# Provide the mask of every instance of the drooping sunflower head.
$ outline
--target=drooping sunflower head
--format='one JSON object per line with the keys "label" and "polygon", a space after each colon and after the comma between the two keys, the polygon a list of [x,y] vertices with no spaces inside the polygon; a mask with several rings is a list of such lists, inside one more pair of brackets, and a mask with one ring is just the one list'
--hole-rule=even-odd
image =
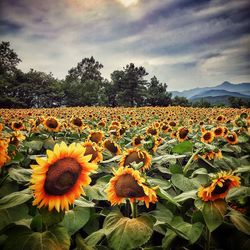
{"label": "drooping sunflower head", "polygon": [[33,189],[35,200],[34,198],[33,205],[38,205],[39,208],[46,206],[51,211],[54,207],[57,211],[64,210],[68,210],[70,205],[82,194],[84,194],[83,187],[89,184],[91,181],[89,174],[98,168],[96,164],[90,163],[91,155],[85,156],[85,148],[78,144],[72,143],[69,147],[63,142],[60,144],[56,144],[53,151],[47,149],[47,158],[36,158],[38,165],[32,165],[33,172],[31,180],[31,189]]}
{"label": "drooping sunflower head", "polygon": [[92,131],[94,130],[90,131],[90,133],[88,137],[88,141],[89,140],[98,144],[99,143],[101,143],[104,137],[104,135],[103,131],[98,131],[100,130],[96,131]]}
{"label": "drooping sunflower head", "polygon": [[211,131],[206,131],[202,134],[201,141],[207,143],[211,143],[214,139],[214,133]]}
{"label": "drooping sunflower head", "polygon": [[91,157],[90,162],[95,163],[97,163],[103,160],[103,156],[101,151],[102,151],[101,147],[98,146],[95,142],[87,141],[85,142],[80,144],[85,148],[85,154],[84,152],[85,157],[87,155],[91,155]]}
{"label": "drooping sunflower head", "polygon": [[188,137],[189,129],[188,129],[185,127],[180,127],[177,132],[176,134],[178,141],[182,142],[183,141],[187,139]]}
{"label": "drooping sunflower head", "polygon": [[222,171],[214,178],[213,178],[211,183],[210,185],[205,187],[201,186],[198,191],[198,197],[199,197],[204,201],[213,201],[219,199],[224,199],[226,196],[229,190],[234,187],[240,186],[240,179],[239,177],[234,175],[230,172],[226,172]]}
{"label": "drooping sunflower head", "polygon": [[121,204],[127,197],[132,202],[135,200],[145,201],[146,207],[149,207],[149,202],[153,203],[157,202],[157,198],[155,190],[157,188],[151,188],[145,184],[145,180],[141,177],[140,172],[131,168],[127,167],[123,168],[123,167],[118,169],[118,170],[114,172],[114,177],[110,179],[109,185],[106,190],[108,198],[112,205]]}
{"label": "drooping sunflower head", "polygon": [[237,132],[233,132],[229,134],[225,137],[228,143],[231,144],[237,144],[238,142],[238,137],[236,133]]}
{"label": "drooping sunflower head", "polygon": [[143,136],[139,135],[137,135],[133,137],[132,140],[132,146],[134,147],[138,147],[142,145],[142,140],[144,139]]}
{"label": "drooping sunflower head", "polygon": [[224,135],[224,127],[216,127],[218,128],[214,128],[213,132],[214,132],[215,137],[219,137]]}
{"label": "drooping sunflower head", "polygon": [[104,148],[114,155],[120,155],[121,153],[121,147],[116,143],[112,140],[111,139],[107,139],[102,143],[104,144],[102,144]]}
{"label": "drooping sunflower head", "polygon": [[130,148],[125,151],[120,161],[119,167],[120,166],[121,167],[129,166],[133,166],[131,165],[133,162],[137,164],[142,163],[143,163],[142,168],[141,166],[142,171],[144,171],[150,168],[151,162],[151,158],[152,158],[147,152],[147,151],[137,148]]}
{"label": "drooping sunflower head", "polygon": [[147,135],[157,136],[158,134],[158,129],[154,126],[150,125],[152,126],[149,126],[146,130]]}
{"label": "drooping sunflower head", "polygon": [[50,116],[52,117],[49,117],[43,121],[43,124],[46,129],[51,132],[58,132],[60,129],[60,124],[58,120],[54,117]]}
{"label": "drooping sunflower head", "polygon": [[216,119],[218,123],[220,123],[224,121],[225,120],[225,116],[223,115],[219,115]]}
{"label": "drooping sunflower head", "polygon": [[22,121],[16,121],[11,123],[11,128],[16,131],[19,131],[24,129],[24,125]]}
{"label": "drooping sunflower head", "polygon": [[73,128],[76,128],[81,130],[84,126],[84,124],[81,118],[80,118],[76,116],[74,116],[70,121]]}

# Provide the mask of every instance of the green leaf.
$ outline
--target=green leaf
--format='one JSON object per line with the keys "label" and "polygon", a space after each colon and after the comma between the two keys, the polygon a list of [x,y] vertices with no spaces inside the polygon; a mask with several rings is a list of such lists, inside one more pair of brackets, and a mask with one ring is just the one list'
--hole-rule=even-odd
{"label": "green leaf", "polygon": [[170,249],[172,243],[175,238],[175,237],[179,236],[189,241],[190,244],[194,244],[200,237],[203,229],[203,224],[199,222],[192,224],[190,224],[184,221],[181,217],[177,216],[176,215],[168,226],[171,226],[169,230],[167,232],[164,238],[163,237],[162,245],[164,249]]}
{"label": "green leaf", "polygon": [[241,186],[239,187],[235,187],[230,189],[226,197],[227,202],[228,200],[232,200],[241,197],[239,198],[243,198],[249,196],[250,196],[250,187]]}
{"label": "green leaf", "polygon": [[94,232],[86,238],[85,237],[85,242],[90,246],[94,246],[100,242],[103,238],[105,235],[105,229],[101,229],[99,230],[95,232]]}
{"label": "green leaf", "polygon": [[41,213],[43,223],[48,227],[52,226],[59,223],[63,220],[65,212],[63,211],[57,212],[55,209],[49,212],[47,207],[41,207],[43,208],[39,209],[40,215]]}
{"label": "green leaf", "polygon": [[192,152],[193,150],[193,143],[192,143],[189,141],[184,141],[180,143],[173,147],[172,151],[175,153],[182,154],[188,152]]}
{"label": "green leaf", "polygon": [[180,207],[180,204],[177,202],[175,200],[171,195],[161,188],[158,188],[157,191],[157,195],[163,199],[164,199],[173,204],[177,206],[178,207]]}
{"label": "green leaf", "polygon": [[246,172],[250,172],[250,165],[246,166],[244,166],[240,167],[233,171],[235,173],[241,173]]}
{"label": "green leaf", "polygon": [[58,249],[63,250],[68,250],[70,246],[70,238],[65,228],[58,226],[53,226],[48,230],[44,232],[32,232],[29,228],[22,226],[17,227],[13,228],[7,232],[8,237],[6,241],[3,250],[22,250],[27,249],[45,250],[43,249],[50,250]]}
{"label": "green leaf", "polygon": [[174,185],[175,186],[181,190],[185,192],[188,191],[195,190],[193,189],[197,190],[197,189],[200,185],[200,184],[197,180],[191,179],[190,179],[186,177],[182,174],[173,174],[171,180]]}
{"label": "green leaf", "polygon": [[94,250],[94,249],[93,247],[88,245],[86,242],[87,241],[83,239],[80,234],[77,234],[76,237],[76,241],[75,239],[76,243],[76,247],[77,245],[76,249],[79,250]]}
{"label": "green leaf", "polygon": [[233,210],[229,212],[230,219],[237,229],[242,232],[248,235],[250,235],[250,221],[245,218],[241,213],[235,210]]}
{"label": "green leaf", "polygon": [[153,186],[158,186],[165,190],[166,189],[170,188],[171,187],[171,183],[168,181],[164,179],[154,178],[152,178],[148,177],[147,180],[148,183]]}
{"label": "green leaf", "polygon": [[0,224],[0,230],[4,228],[6,226],[12,223],[21,224],[25,221],[23,220],[30,220],[32,216],[28,215],[28,207],[25,205],[21,205],[19,206],[18,206],[6,209],[1,209],[0,212],[0,219],[1,217]]}
{"label": "green leaf", "polygon": [[75,208],[66,212],[64,218],[62,222],[62,225],[67,229],[69,234],[72,235],[75,233],[85,225],[88,221],[90,217],[90,212],[89,208],[75,207]]}
{"label": "green leaf", "polygon": [[139,216],[141,217],[131,219],[123,216],[119,213],[114,212],[107,216],[104,223],[105,234],[106,234],[109,246],[111,248],[118,250],[126,250],[135,248],[143,245],[149,240],[153,233],[153,223],[149,216],[145,215]]}
{"label": "green leaf", "polygon": [[192,190],[190,191],[184,192],[179,195],[174,197],[175,201],[178,202],[182,202],[188,199],[196,199],[197,197],[197,190]]}
{"label": "green leaf", "polygon": [[16,183],[26,183],[30,181],[30,176],[31,178],[32,171],[31,169],[19,168],[10,168],[9,171],[9,177],[14,180],[18,182]]}
{"label": "green leaf", "polygon": [[223,200],[219,199],[214,201],[204,202],[203,203],[202,213],[206,224],[210,232],[212,232],[213,231],[223,223],[224,217],[225,211],[226,213],[227,206],[226,202]]}
{"label": "green leaf", "polygon": [[25,190],[17,192],[12,193],[0,199],[0,209],[5,209],[13,207],[24,203],[32,198],[33,196],[30,189],[25,189]]}
{"label": "green leaf", "polygon": [[158,202],[157,205],[156,209],[150,212],[150,213],[156,220],[156,222],[154,226],[157,225],[161,224],[170,223],[172,221],[173,215],[171,211],[163,205],[162,204]]}
{"label": "green leaf", "polygon": [[11,165],[12,164],[17,164],[21,162],[25,159],[24,155],[20,152],[17,152],[13,159],[5,164],[7,166]]}
{"label": "green leaf", "polygon": [[88,200],[86,200],[82,195],[81,197],[75,200],[74,204],[80,207],[94,207],[95,205],[96,204]]}
{"label": "green leaf", "polygon": [[43,141],[34,140],[34,141],[25,142],[24,145],[31,149],[39,151],[39,149],[40,151],[43,145]]}

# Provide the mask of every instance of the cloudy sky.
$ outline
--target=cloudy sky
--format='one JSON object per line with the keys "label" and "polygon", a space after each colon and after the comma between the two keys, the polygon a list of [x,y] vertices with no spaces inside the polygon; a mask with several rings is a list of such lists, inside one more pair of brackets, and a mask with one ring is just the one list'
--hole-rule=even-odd
{"label": "cloudy sky", "polygon": [[102,72],[103,76],[109,79],[111,74],[114,70],[121,69],[128,63],[133,62],[137,66],[144,66],[151,77],[156,76],[162,82],[167,82],[169,90],[180,90],[204,86],[214,86],[226,80],[236,83],[245,82],[250,82],[250,0],[106,0],[0,0],[0,41],[10,41],[12,47],[22,60],[18,67],[26,72],[31,68],[41,71],[52,72],[58,79],[63,79],[70,68],[74,67],[83,58],[92,56],[104,65]]}

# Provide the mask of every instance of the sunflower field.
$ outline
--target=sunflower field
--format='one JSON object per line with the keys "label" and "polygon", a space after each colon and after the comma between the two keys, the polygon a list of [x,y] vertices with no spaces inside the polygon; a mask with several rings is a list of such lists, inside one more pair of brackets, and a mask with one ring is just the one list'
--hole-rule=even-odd
{"label": "sunflower field", "polygon": [[44,109],[1,109],[0,128],[0,249],[45,249],[49,250],[62,249],[105,250],[152,249],[250,249],[250,143],[250,113],[248,109],[216,108],[154,107],[130,108],[80,107],[66,108]]}

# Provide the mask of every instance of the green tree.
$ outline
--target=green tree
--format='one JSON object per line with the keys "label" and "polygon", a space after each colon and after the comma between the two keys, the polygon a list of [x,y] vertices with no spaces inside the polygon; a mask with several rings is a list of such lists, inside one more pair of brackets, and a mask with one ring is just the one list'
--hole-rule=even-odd
{"label": "green tree", "polygon": [[100,71],[103,67],[103,65],[97,61],[91,56],[90,58],[86,58],[82,59],[82,61],[78,63],[76,67],[70,69],[64,83],[65,101],[66,105],[71,106],[97,105],[99,104],[99,96],[103,91],[103,78]]}
{"label": "green tree", "polygon": [[151,80],[149,84],[149,86],[147,90],[147,105],[156,106],[167,106],[171,104],[171,93],[168,93],[167,90],[167,85],[165,82],[164,84],[159,82],[155,75]]}
{"label": "green tree", "polygon": [[172,105],[175,106],[182,106],[187,107],[185,106],[190,106],[190,104],[187,98],[186,97],[182,97],[176,96],[172,99]]}
{"label": "green tree", "polygon": [[24,104],[13,95],[13,89],[16,85],[16,75],[19,71],[16,67],[21,60],[18,56],[14,51],[14,50],[10,48],[10,44],[11,43],[2,41],[0,45],[0,90],[1,88],[0,95],[0,107],[8,108],[21,106]]}
{"label": "green tree", "polygon": [[141,66],[139,67],[135,67],[134,63],[130,63],[123,69],[125,70],[120,70],[114,71],[111,75],[112,84],[113,88],[113,92],[115,92],[115,101],[116,101],[118,105],[125,106],[142,106],[145,104],[146,96],[146,92],[147,90],[146,85],[149,83],[143,78],[148,74],[145,69],[145,68]]}
{"label": "green tree", "polygon": [[18,69],[16,67],[21,60],[18,56],[14,51],[14,50],[10,48],[10,44],[11,43],[2,41],[0,45],[0,75],[7,74],[13,75],[12,74]]}
{"label": "green tree", "polygon": [[50,107],[61,106],[64,94],[61,82],[53,77],[52,73],[48,74],[32,69],[27,73],[19,72],[16,76],[16,81],[17,85],[13,89],[13,96],[17,97],[23,103],[25,103],[24,107],[35,107],[39,108],[44,107]]}

